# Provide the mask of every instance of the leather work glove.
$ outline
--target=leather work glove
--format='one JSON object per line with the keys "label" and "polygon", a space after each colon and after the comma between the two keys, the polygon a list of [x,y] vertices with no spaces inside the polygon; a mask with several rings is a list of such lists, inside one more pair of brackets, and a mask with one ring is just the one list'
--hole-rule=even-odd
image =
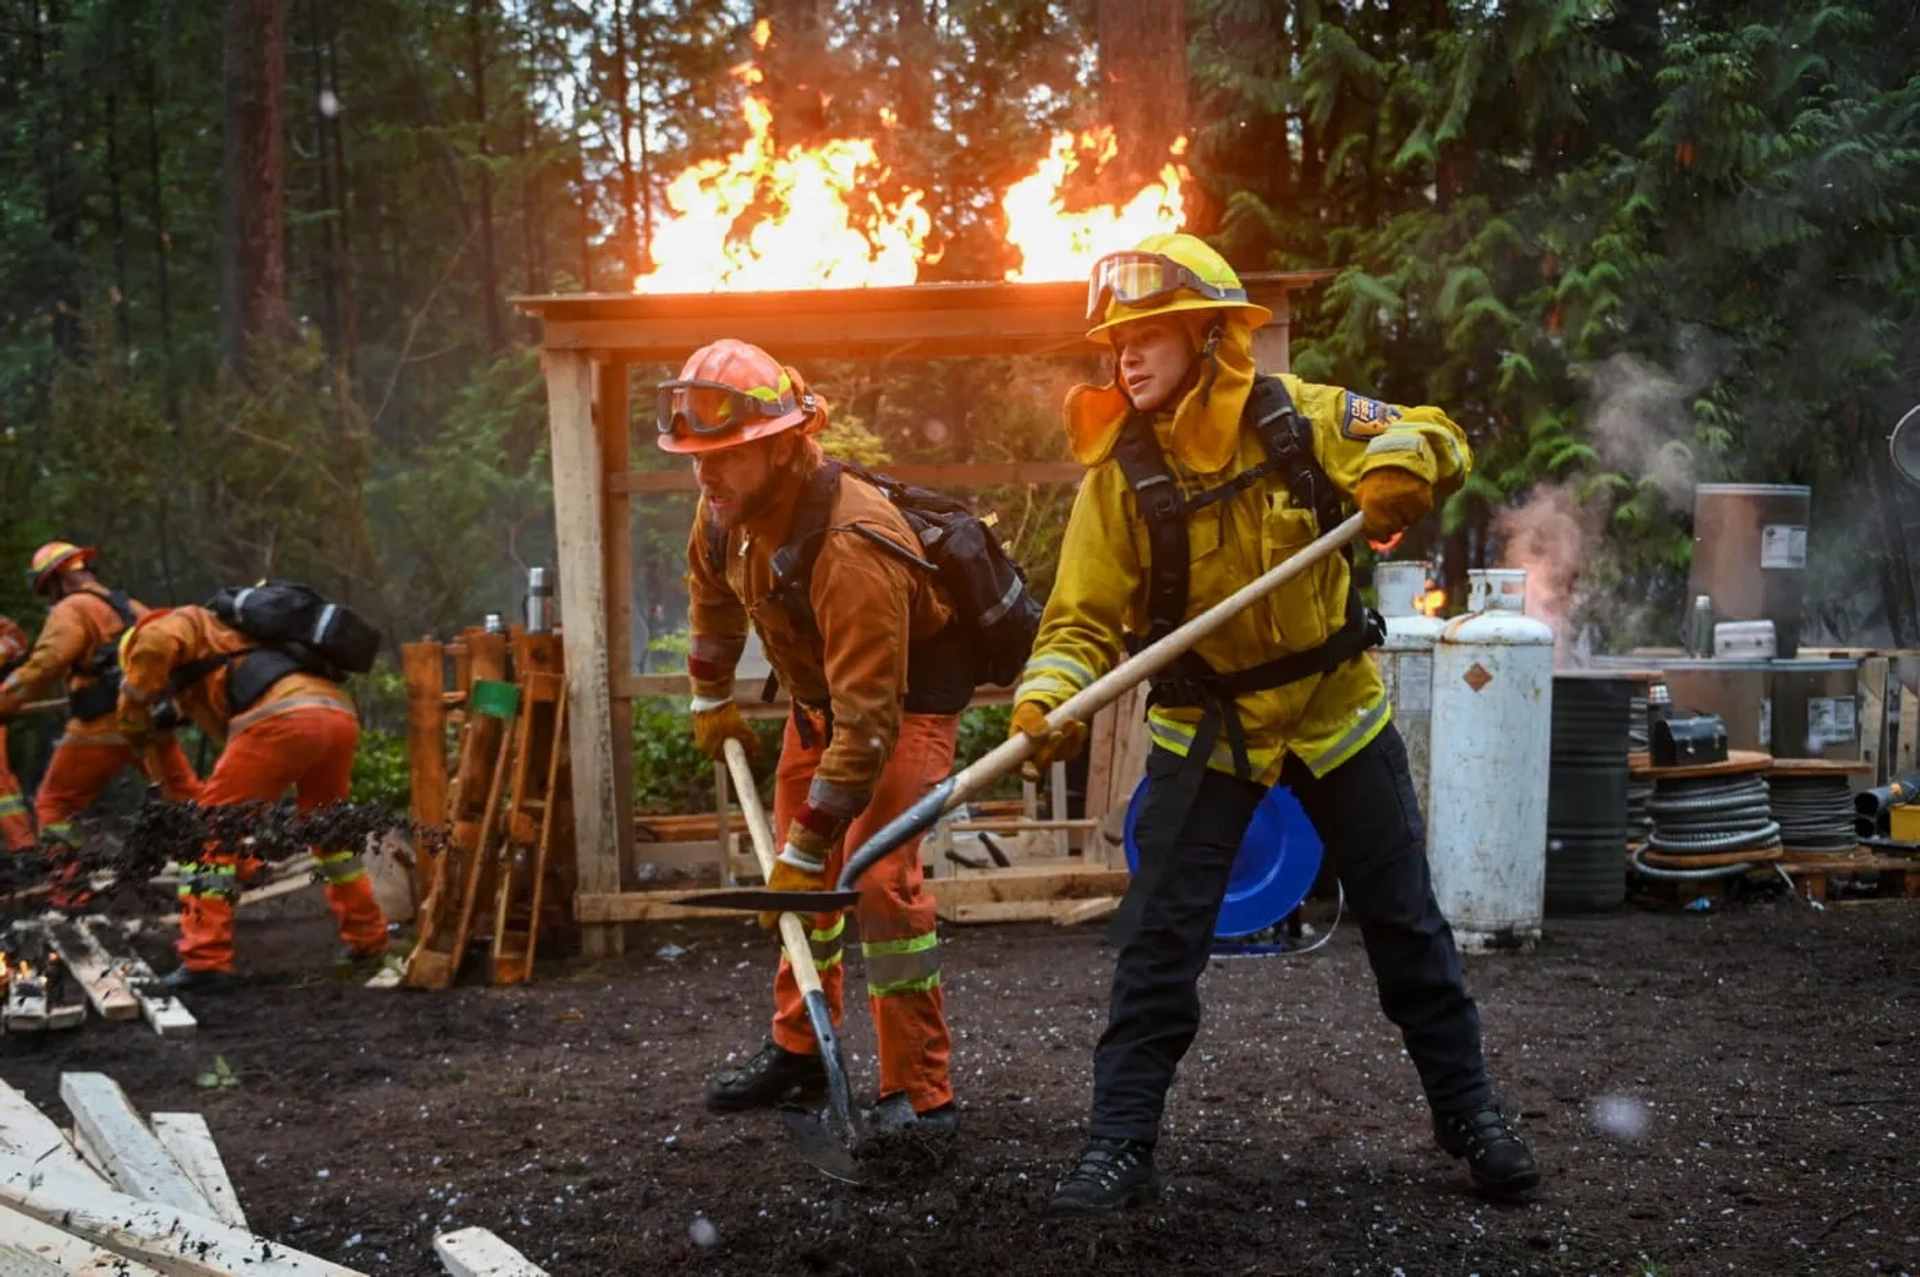
{"label": "leather work glove", "polygon": [[144,749],[153,739],[156,733],[151,706],[124,696],[119,701],[115,728],[128,745],[136,749]]}
{"label": "leather work glove", "polygon": [[739,741],[750,757],[758,751],[758,739],[735,702],[727,700],[710,709],[696,709],[691,716],[696,747],[712,759],[720,760],[724,759],[724,743],[730,739]]}
{"label": "leather work glove", "polygon": [[1088,735],[1088,725],[1075,719],[1057,727],[1050,727],[1047,721],[1047,712],[1038,702],[1026,701],[1018,704],[1013,711],[1009,736],[1023,735],[1036,741],[1035,751],[1022,764],[1022,775],[1028,780],[1037,782],[1054,763],[1066,761],[1076,756],[1084,749]]}
{"label": "leather work glove", "polygon": [[1433,507],[1433,492],[1430,484],[1412,472],[1400,467],[1382,467],[1367,471],[1355,486],[1355,496],[1363,518],[1365,535],[1372,540],[1387,540],[1429,515]]}
{"label": "leather work glove", "polygon": [[[777,859],[766,886],[772,891],[816,891],[825,889],[825,857],[823,849],[818,860],[808,862],[807,853],[796,848],[791,839]],[[759,924],[764,930],[773,931],[778,925],[779,912],[767,911],[759,914]],[[804,832],[796,826],[794,834]]]}

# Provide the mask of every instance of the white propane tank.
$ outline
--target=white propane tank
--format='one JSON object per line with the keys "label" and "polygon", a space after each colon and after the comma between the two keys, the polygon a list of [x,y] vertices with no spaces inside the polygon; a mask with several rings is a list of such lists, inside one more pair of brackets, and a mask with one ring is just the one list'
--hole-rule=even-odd
{"label": "white propane tank", "polygon": [[1552,627],[1524,615],[1525,572],[1514,570],[1470,571],[1469,613],[1444,624],[1435,646],[1431,758],[1437,761],[1431,777],[1429,852],[1435,894],[1464,952],[1527,947],[1538,940],[1543,920],[1554,649]]}
{"label": "white propane tank", "polygon": [[1382,646],[1371,650],[1392,706],[1393,718],[1406,745],[1413,785],[1423,816],[1430,815],[1429,786],[1429,746],[1432,709],[1433,648],[1444,622],[1421,613],[1418,606],[1431,578],[1431,564],[1425,561],[1378,562],[1374,576],[1379,611],[1386,622],[1386,638]]}

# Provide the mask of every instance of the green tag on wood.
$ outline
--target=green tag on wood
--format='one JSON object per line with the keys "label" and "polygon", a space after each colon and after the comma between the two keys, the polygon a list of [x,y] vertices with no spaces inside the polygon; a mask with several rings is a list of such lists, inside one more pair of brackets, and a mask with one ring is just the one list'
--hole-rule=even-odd
{"label": "green tag on wood", "polygon": [[516,685],[502,681],[481,679],[474,682],[471,695],[471,704],[475,713],[505,719],[512,718],[517,710],[519,692]]}

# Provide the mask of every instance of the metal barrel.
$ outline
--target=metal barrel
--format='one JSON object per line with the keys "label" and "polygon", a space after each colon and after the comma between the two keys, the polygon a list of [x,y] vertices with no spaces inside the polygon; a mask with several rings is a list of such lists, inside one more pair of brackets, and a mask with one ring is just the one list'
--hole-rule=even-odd
{"label": "metal barrel", "polygon": [[1779,658],[1797,656],[1803,604],[1810,489],[1802,486],[1747,484],[1701,484],[1695,488],[1695,522],[1689,588],[1689,596],[1709,595],[1714,621],[1774,621]]}
{"label": "metal barrel", "polygon": [[1625,862],[1628,840],[1630,707],[1639,683],[1626,677],[1560,674],[1554,679],[1544,908],[1550,916],[1602,912],[1621,908],[1625,899]]}

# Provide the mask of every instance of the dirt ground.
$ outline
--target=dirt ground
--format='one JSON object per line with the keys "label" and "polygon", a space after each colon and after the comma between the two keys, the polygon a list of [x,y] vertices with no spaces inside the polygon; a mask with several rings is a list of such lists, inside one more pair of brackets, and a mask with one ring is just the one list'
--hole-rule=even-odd
{"label": "dirt ground", "polygon": [[[1920,1271],[1920,909],[1756,905],[1717,915],[1646,914],[1556,924],[1540,952],[1471,961],[1495,1076],[1546,1166],[1547,1184],[1532,1204],[1499,1208],[1470,1194],[1461,1167],[1432,1148],[1412,1068],[1377,1009],[1356,930],[1346,927],[1318,954],[1216,962],[1202,985],[1209,1018],[1174,1091],[1160,1159],[1167,1187],[1158,1205],[1112,1221],[1057,1221],[1043,1214],[1046,1193],[1077,1146],[1112,957],[1098,928],[951,928],[943,955],[965,1129],[952,1159],[874,1190],[836,1185],[798,1160],[773,1116],[709,1117],[698,1104],[701,1079],[730,1052],[755,1047],[765,1027],[770,946],[750,924],[654,927],[624,961],[556,968],[531,988],[383,994],[330,983],[320,971],[332,941],[315,892],[289,910],[243,922],[239,954],[256,979],[244,992],[190,1000],[202,1026],[197,1038],[163,1042],[138,1025],[104,1025],[0,1045],[0,1072],[57,1116],[61,1069],[108,1070],[142,1107],[204,1111],[256,1230],[370,1273],[435,1273],[431,1234],[467,1224],[488,1226],[554,1273],[822,1273],[1844,1273]],[[850,1019],[855,1075],[872,1085],[871,1035],[863,1008]],[[239,1085],[203,1091],[194,1079],[222,1056]]]}

